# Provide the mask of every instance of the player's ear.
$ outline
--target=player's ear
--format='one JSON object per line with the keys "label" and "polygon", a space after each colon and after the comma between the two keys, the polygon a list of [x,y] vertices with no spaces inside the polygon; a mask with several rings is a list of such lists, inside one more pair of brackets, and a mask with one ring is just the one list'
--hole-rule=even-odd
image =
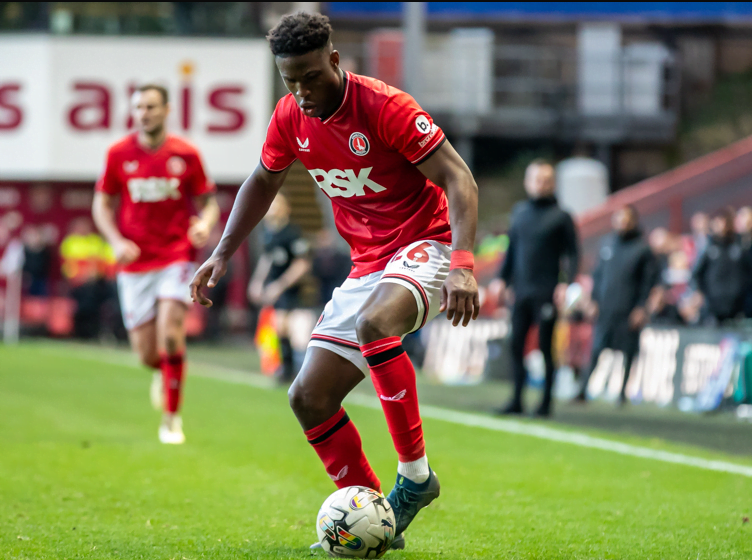
{"label": "player's ear", "polygon": [[339,66],[340,58],[339,52],[336,50],[332,50],[330,54],[330,63],[332,66],[332,68],[336,70]]}
{"label": "player's ear", "polygon": [[165,115],[169,115],[171,111],[171,105],[169,102],[165,104]]}

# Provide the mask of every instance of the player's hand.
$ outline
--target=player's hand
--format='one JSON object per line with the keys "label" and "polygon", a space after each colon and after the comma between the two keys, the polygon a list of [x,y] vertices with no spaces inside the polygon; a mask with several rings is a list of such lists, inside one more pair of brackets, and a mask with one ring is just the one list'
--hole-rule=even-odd
{"label": "player's hand", "polygon": [[280,297],[285,290],[285,287],[280,283],[275,281],[268,284],[264,290],[262,300],[265,305],[274,305]]}
{"label": "player's hand", "polygon": [[214,303],[202,294],[204,286],[212,289],[224,275],[227,269],[227,261],[218,257],[212,256],[197,270],[190,285],[191,297],[193,301],[207,307],[211,307]]}
{"label": "player's hand", "polygon": [[447,319],[452,321],[453,326],[457,326],[461,321],[463,326],[467,326],[470,320],[477,318],[480,308],[478,287],[472,271],[468,269],[457,268],[450,271],[442,286],[440,312],[447,311]]}
{"label": "player's hand", "polygon": [[134,242],[124,238],[113,244],[113,250],[115,254],[116,262],[121,265],[127,265],[137,260],[141,252],[139,246]]}
{"label": "player's hand", "polygon": [[188,231],[188,238],[193,247],[198,248],[204,247],[208,243],[212,227],[198,216],[192,216],[190,219],[190,223]]}

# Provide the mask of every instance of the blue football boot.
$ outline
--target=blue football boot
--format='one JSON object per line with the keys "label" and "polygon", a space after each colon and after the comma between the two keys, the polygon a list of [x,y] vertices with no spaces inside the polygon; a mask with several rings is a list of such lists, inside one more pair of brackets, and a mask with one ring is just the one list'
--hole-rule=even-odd
{"label": "blue football boot", "polygon": [[440,493],[440,484],[435,472],[429,468],[430,472],[429,478],[425,482],[418,484],[401,475],[397,476],[396,484],[387,497],[388,501],[392,507],[396,522],[396,535],[401,535],[413,520],[419,511],[430,504]]}

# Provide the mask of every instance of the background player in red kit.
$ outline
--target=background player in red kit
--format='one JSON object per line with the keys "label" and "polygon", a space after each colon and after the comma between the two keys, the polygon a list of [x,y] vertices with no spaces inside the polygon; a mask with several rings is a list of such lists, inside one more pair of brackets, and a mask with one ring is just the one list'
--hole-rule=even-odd
{"label": "background player in red kit", "polygon": [[[165,122],[170,110],[167,90],[161,86],[145,85],[135,92],[132,99],[133,119],[138,131],[127,136],[110,147],[104,171],[97,184],[93,207],[94,221],[113,247],[119,264],[118,287],[123,316],[132,347],[144,365],[161,371],[152,386],[152,400],[156,407],[163,406],[164,414],[158,437],[164,443],[179,444],[185,442],[181,420],[178,414],[184,370],[185,338],[184,319],[190,299],[189,282],[195,270],[195,250],[205,245],[218,218],[219,210],[214,195],[215,187],[205,174],[198,151],[186,141],[166,133]],[[119,220],[115,215],[119,205]],[[193,206],[200,212],[195,215]]]}
{"label": "background player in red kit", "polygon": [[[478,290],[473,274],[472,252],[477,220],[477,187],[470,171],[429,116],[409,95],[374,79],[343,72],[330,40],[331,30],[327,17],[300,12],[284,17],[268,37],[278,69],[291,93],[279,101],[270,123],[259,166],[240,189],[222,239],[210,259],[201,266],[192,283],[193,298],[206,306],[211,302],[202,295],[203,286],[213,287],[224,272],[229,258],[265,214],[295,159],[299,159],[332,202],[337,229],[350,246],[354,266],[349,278],[336,290],[313,334],[302,369],[289,391],[291,407],[331,478],[340,487],[360,485],[380,490],[380,483],[362,451],[360,435],[341,406],[343,398],[370,372],[399,458],[397,482],[388,497],[397,517],[396,535],[401,535],[420,509],[439,496],[439,481],[428,465],[418,404],[414,369],[401,344],[401,337],[420,328],[441,309],[454,324],[466,324],[478,314]],[[394,544],[404,546],[403,538]]]}

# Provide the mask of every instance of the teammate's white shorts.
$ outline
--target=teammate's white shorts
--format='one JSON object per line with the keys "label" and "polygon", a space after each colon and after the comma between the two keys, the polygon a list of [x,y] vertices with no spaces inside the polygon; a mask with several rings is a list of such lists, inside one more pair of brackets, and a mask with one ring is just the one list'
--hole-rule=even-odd
{"label": "teammate's white shorts", "polygon": [[142,273],[120,272],[117,277],[120,302],[124,323],[127,329],[131,330],[155,318],[158,300],[176,300],[189,305],[192,301],[190,295],[190,282],[196,270],[196,265],[191,262],[176,262],[162,268]]}
{"label": "teammate's white shorts", "polygon": [[416,322],[410,332],[416,331],[439,313],[441,287],[449,272],[451,247],[435,241],[417,241],[398,251],[383,270],[358,278],[349,278],[338,288],[334,290],[332,298],[327,304],[321,317],[311,336],[308,347],[319,347],[327,349],[350,361],[367,375],[368,371],[367,362],[361,353],[355,328],[358,312],[378,283],[396,283],[410,290],[416,300],[418,311]]}

